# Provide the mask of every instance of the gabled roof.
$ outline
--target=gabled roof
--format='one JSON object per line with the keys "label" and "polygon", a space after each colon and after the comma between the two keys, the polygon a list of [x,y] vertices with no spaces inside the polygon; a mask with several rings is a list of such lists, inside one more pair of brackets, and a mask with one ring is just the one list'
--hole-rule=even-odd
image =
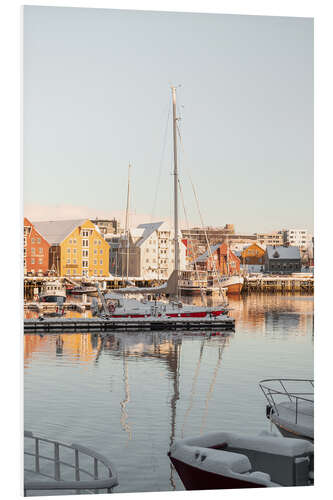
{"label": "gabled roof", "polygon": [[300,251],[298,247],[294,246],[272,246],[268,245],[266,249],[267,255],[269,259],[279,260],[280,259],[300,259]]}
{"label": "gabled roof", "polygon": [[221,245],[221,243],[219,243],[215,245],[210,247],[211,252],[208,250],[196,259],[196,262],[205,262],[210,257],[210,253],[213,254]]}
{"label": "gabled roof", "polygon": [[73,232],[75,228],[84,223],[88,219],[80,219],[78,220],[66,220],[48,221],[34,222],[33,224],[37,230],[50,245],[60,244],[67,236]]}
{"label": "gabled roof", "polygon": [[160,230],[170,231],[170,227],[169,226],[166,222],[162,221],[158,222],[150,223],[144,223],[137,226],[137,229],[143,229],[144,231],[140,239],[136,244],[137,246],[141,246],[155,231]]}

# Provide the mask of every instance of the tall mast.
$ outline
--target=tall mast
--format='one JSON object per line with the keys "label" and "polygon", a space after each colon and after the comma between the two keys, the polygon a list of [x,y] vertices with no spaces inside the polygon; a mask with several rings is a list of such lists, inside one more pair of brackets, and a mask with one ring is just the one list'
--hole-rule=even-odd
{"label": "tall mast", "polygon": [[179,273],[179,242],[178,238],[179,234],[178,211],[178,175],[177,152],[177,128],[176,105],[176,87],[171,87],[172,92],[173,112],[173,134],[174,156],[174,234],[175,264],[174,269]]}
{"label": "tall mast", "polygon": [[126,214],[125,227],[126,241],[127,239],[126,246],[126,276],[128,281],[129,267],[129,209],[130,189],[130,172],[131,164],[129,164],[128,167],[128,184],[127,197]]}

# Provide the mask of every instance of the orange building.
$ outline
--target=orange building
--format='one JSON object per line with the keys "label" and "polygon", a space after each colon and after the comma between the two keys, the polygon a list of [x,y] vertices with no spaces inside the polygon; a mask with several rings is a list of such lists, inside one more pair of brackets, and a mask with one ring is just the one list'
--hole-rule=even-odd
{"label": "orange building", "polygon": [[49,266],[49,251],[50,245],[37,230],[35,226],[24,216],[24,275],[33,274],[47,273]]}
{"label": "orange building", "polygon": [[244,248],[241,254],[241,263],[243,264],[254,265],[262,265],[264,264],[264,260],[265,250],[256,243],[254,243],[248,246],[249,247]]}

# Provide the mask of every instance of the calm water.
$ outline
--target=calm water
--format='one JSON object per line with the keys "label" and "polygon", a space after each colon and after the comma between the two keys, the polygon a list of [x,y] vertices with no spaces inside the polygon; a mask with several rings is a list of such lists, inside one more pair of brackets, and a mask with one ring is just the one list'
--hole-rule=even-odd
{"label": "calm water", "polygon": [[166,455],[171,442],[175,438],[223,429],[256,433],[270,428],[265,416],[265,401],[257,382],[264,378],[284,377],[303,378],[313,377],[313,298],[306,296],[286,296],[252,295],[248,297],[229,300],[236,323],[236,331],[229,335],[186,335],[166,333],[118,333],[110,335],[103,343],[98,335],[88,334],[36,335],[25,335],[25,429],[62,441],[77,442],[91,447],[114,461],[118,470],[120,485],[113,491],[120,492],[179,490],[183,488]]}

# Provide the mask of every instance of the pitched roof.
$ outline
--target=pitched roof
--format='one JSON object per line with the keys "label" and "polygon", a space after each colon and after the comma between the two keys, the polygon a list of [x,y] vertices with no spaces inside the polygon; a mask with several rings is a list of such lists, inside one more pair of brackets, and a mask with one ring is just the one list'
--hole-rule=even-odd
{"label": "pitched roof", "polygon": [[300,259],[300,251],[298,247],[294,246],[272,246],[268,245],[266,249],[267,255],[269,259]]}
{"label": "pitched roof", "polygon": [[77,220],[67,220],[47,221],[35,222],[33,223],[37,230],[49,244],[54,245],[61,243],[76,227],[83,224],[87,219],[81,219]]}
{"label": "pitched roof", "polygon": [[221,245],[221,243],[219,243],[215,245],[210,247],[211,252],[208,250],[196,259],[196,262],[205,262],[210,256],[210,254],[213,254]]}
{"label": "pitched roof", "polygon": [[167,231],[171,229],[170,228],[167,224],[166,222],[162,221],[158,222],[150,223],[144,223],[137,226],[138,229],[144,229],[144,231],[140,239],[136,244],[137,246],[141,246],[155,231],[159,230],[163,230]]}

